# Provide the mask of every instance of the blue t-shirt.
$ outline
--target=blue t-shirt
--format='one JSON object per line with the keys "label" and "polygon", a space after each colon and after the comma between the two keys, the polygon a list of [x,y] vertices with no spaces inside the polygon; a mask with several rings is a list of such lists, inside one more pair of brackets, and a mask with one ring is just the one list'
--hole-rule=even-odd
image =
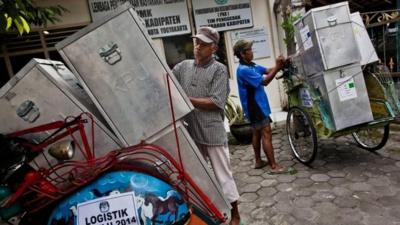
{"label": "blue t-shirt", "polygon": [[252,122],[261,120],[267,118],[271,112],[267,95],[262,84],[263,78],[263,74],[265,74],[268,69],[260,65],[254,63],[248,64],[241,62],[237,70],[237,79],[240,101],[246,117],[248,119]]}

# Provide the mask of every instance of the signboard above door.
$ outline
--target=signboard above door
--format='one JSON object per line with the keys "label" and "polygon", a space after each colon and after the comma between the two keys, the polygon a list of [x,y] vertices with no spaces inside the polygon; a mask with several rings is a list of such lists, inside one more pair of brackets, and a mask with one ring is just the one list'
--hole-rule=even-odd
{"label": "signboard above door", "polygon": [[135,0],[89,0],[89,5],[92,21],[95,21],[116,10],[120,5],[130,3],[137,13],[143,20],[149,35],[154,38],[179,35],[191,33],[189,17],[188,13],[187,0],[143,0],[139,1]]}
{"label": "signboard above door", "polygon": [[193,9],[196,27],[198,29],[199,27],[208,26],[213,27],[219,31],[223,31],[236,29],[243,28],[252,27],[253,23],[251,7],[250,0],[192,0]]}

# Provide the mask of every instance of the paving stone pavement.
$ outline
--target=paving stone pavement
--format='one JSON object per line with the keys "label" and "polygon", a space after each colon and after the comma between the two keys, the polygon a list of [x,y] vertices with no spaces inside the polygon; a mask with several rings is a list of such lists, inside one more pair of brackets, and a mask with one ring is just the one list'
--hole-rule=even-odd
{"label": "paving stone pavement", "polygon": [[268,168],[253,169],[253,151],[251,145],[242,145],[230,144],[231,162],[240,194],[239,207],[243,224],[249,225],[400,225],[400,125],[391,125],[391,132],[389,140],[385,147],[374,154],[365,150],[358,148],[350,135],[333,139],[318,140],[319,144],[318,155],[311,168],[299,163],[292,155],[284,128],[284,124],[280,123],[273,128],[273,143],[277,160],[282,165],[295,168],[298,172],[292,175],[287,174],[273,175],[268,174]]}

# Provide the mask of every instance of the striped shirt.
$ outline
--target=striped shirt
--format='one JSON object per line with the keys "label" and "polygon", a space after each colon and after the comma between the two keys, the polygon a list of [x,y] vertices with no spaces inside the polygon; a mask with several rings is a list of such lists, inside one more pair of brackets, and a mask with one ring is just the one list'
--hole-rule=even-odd
{"label": "striped shirt", "polygon": [[188,130],[191,136],[196,143],[209,146],[219,146],[227,144],[227,135],[224,126],[224,107],[230,90],[229,87],[229,78],[226,66],[218,62],[214,59],[211,59],[208,63],[203,66],[197,66],[194,60],[185,60],[178,64],[173,68],[173,72],[183,89],[189,97],[204,97],[209,98],[220,108],[216,110],[205,110],[197,108],[187,116],[186,115],[185,120],[188,124]]}

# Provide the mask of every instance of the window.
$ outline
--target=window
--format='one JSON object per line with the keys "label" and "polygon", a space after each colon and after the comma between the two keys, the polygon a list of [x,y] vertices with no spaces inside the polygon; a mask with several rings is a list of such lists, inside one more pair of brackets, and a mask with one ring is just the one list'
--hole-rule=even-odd
{"label": "window", "polygon": [[164,47],[164,51],[166,56],[166,60],[169,67],[172,68],[178,63],[186,59],[191,59],[194,57],[193,52],[193,42],[191,36],[192,35],[181,35],[183,36],[179,36],[167,37],[163,38]]}
{"label": "window", "polygon": [[[13,33],[7,33],[0,36],[1,43],[0,50],[0,87],[4,85],[8,81],[10,77],[17,73],[22,68],[33,58],[48,58],[59,61],[63,61],[61,57],[56,50],[54,46],[57,43],[81,29],[84,25],[75,26],[60,28],[54,28],[44,31],[43,29],[35,31],[32,31],[28,34],[20,35]],[[9,59],[11,62],[11,68],[6,68],[5,59]],[[12,74],[8,73],[12,70]]]}
{"label": "window", "polygon": [[[193,48],[193,41],[190,35],[183,35],[179,36],[167,37],[163,38],[164,47],[164,51],[166,56],[166,60],[169,67],[172,68],[178,63],[186,59],[194,59]],[[228,61],[226,52],[226,48],[224,40],[224,34],[220,31],[220,41],[218,46],[218,50],[216,54],[216,59],[220,62],[228,66]]]}

